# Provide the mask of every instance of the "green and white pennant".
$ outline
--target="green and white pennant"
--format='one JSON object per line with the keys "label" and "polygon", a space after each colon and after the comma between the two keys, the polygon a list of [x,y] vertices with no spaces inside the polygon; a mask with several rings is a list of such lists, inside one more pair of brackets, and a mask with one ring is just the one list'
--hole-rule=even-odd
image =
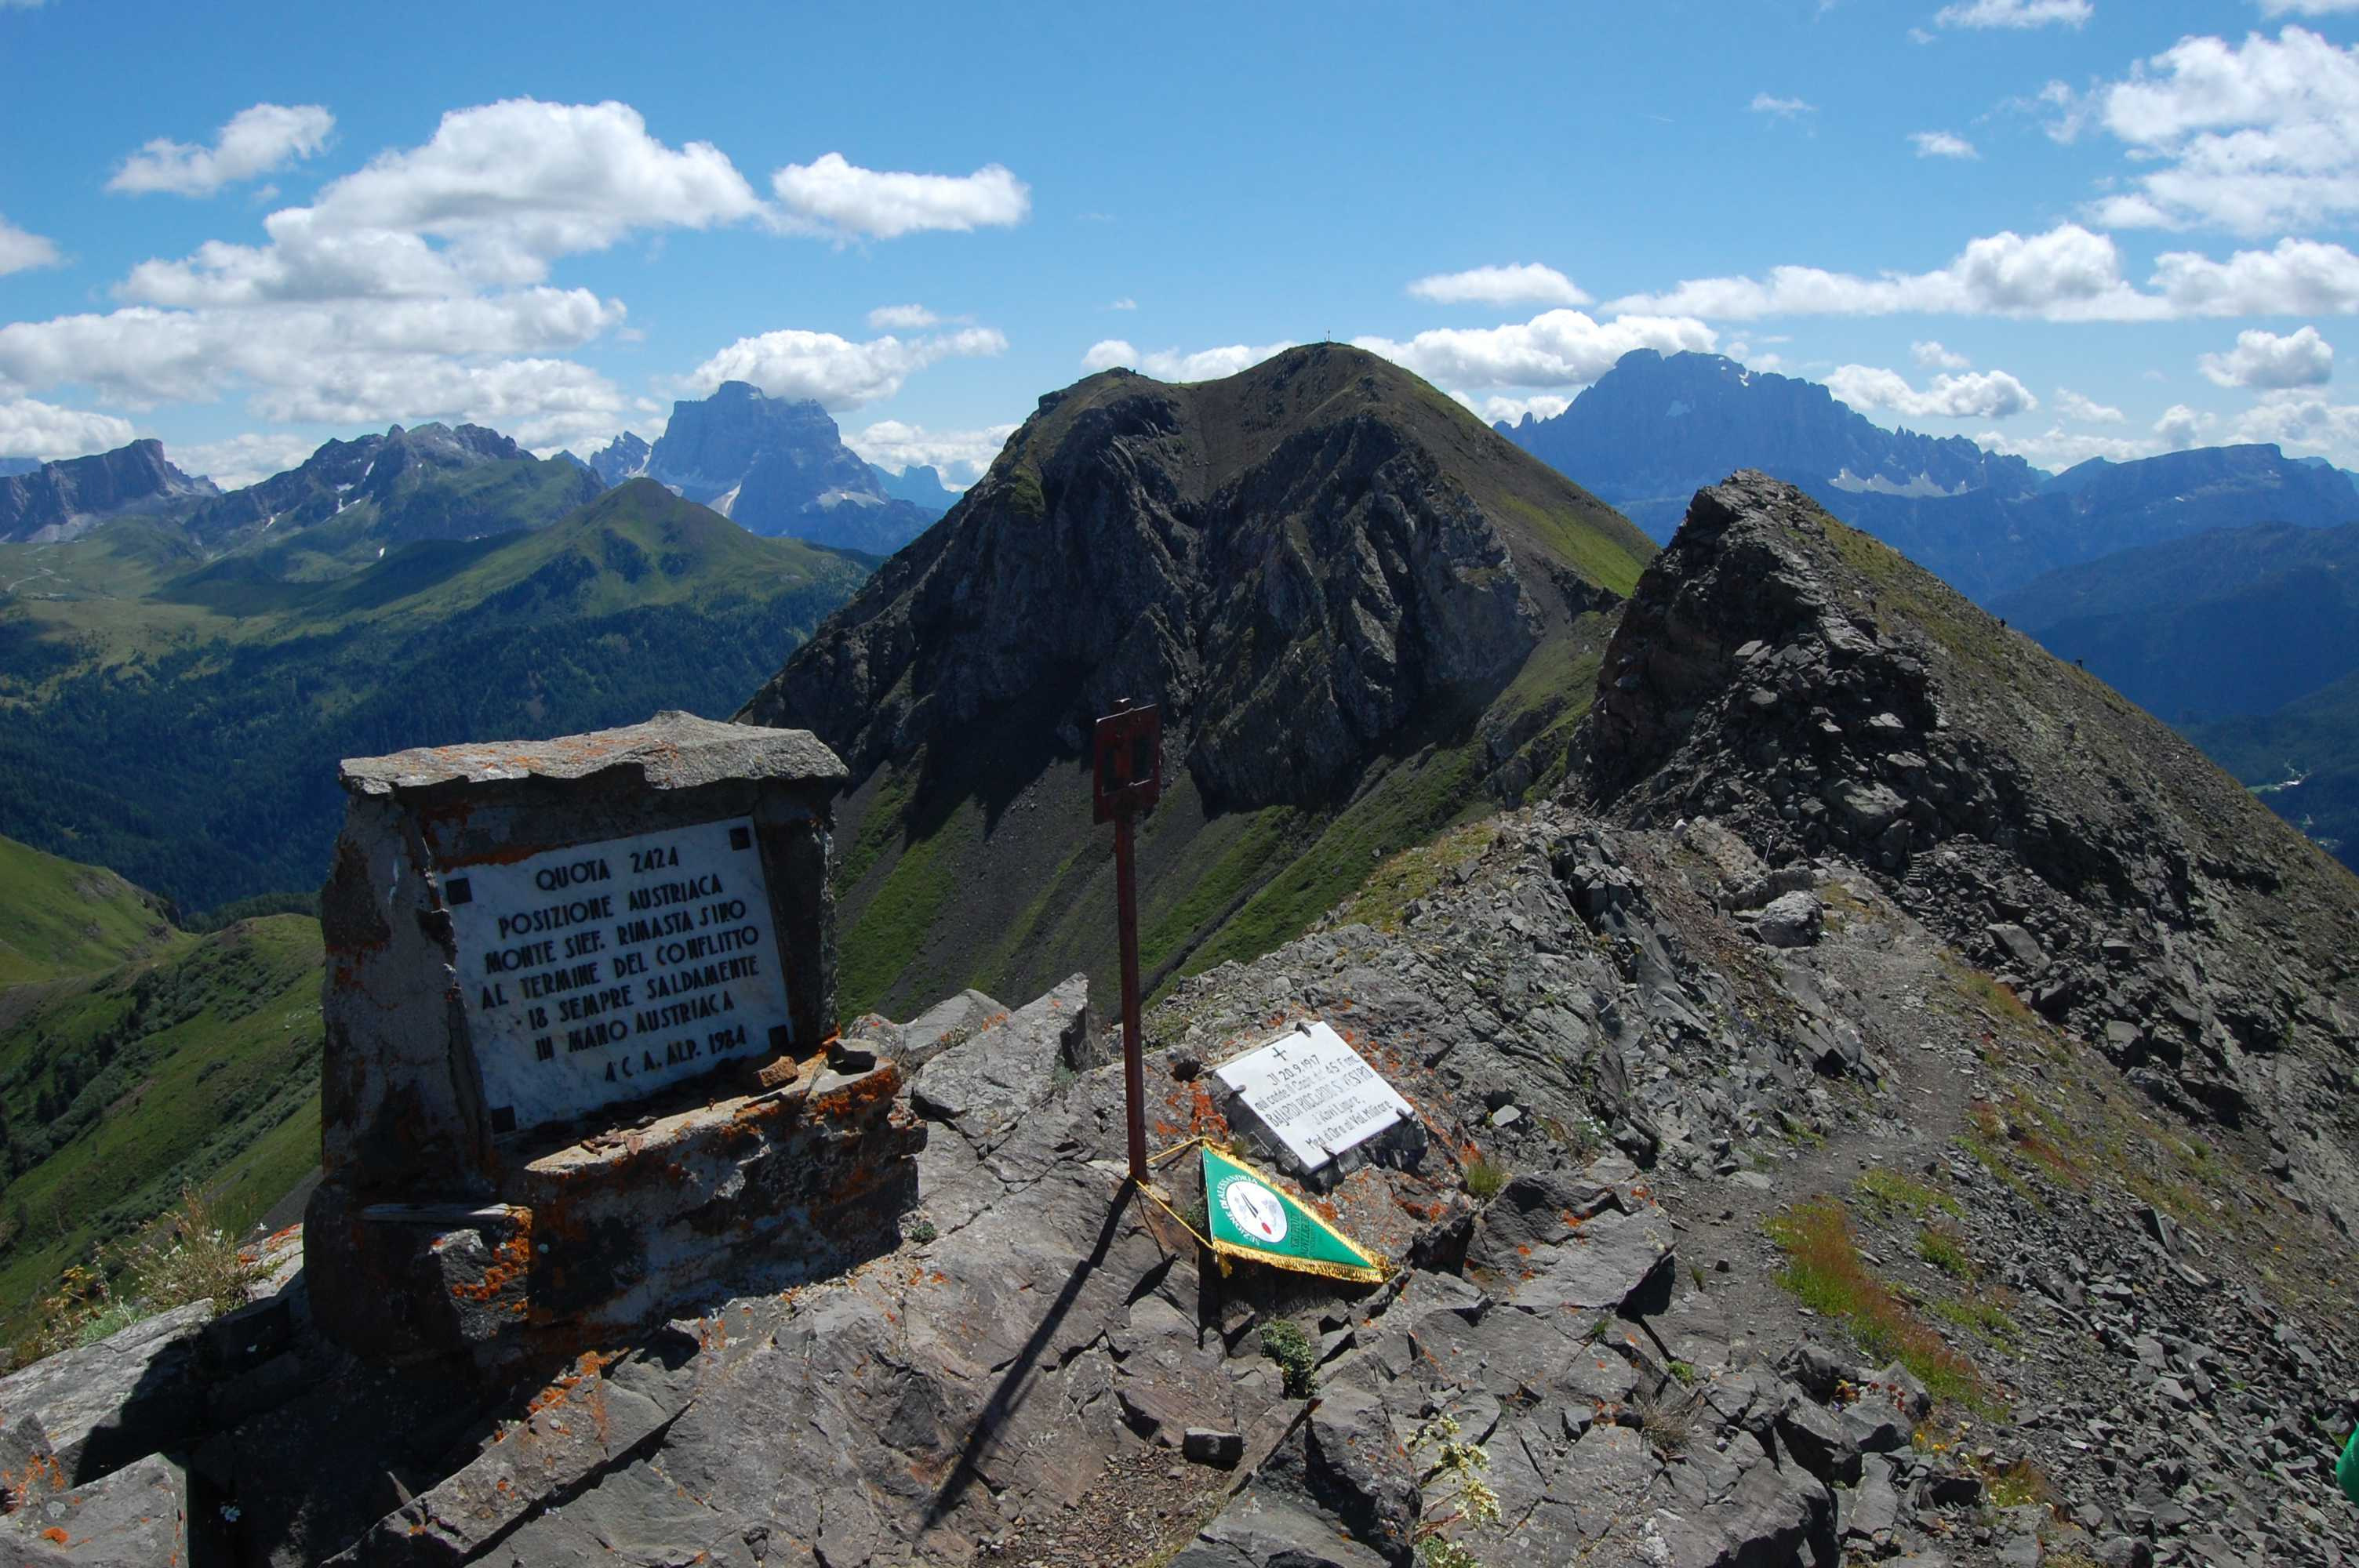
{"label": "green and white pennant", "polygon": [[1383,1262],[1341,1234],[1254,1169],[1205,1145],[1201,1149],[1210,1245],[1217,1254],[1251,1259],[1272,1266],[1341,1279],[1374,1282],[1387,1277]]}

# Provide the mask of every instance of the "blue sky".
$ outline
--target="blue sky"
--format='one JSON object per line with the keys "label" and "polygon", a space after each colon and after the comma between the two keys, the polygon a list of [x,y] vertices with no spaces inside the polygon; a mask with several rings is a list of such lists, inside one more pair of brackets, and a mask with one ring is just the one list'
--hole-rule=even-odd
{"label": "blue sky", "polygon": [[475,418],[545,450],[658,430],[672,401],[733,375],[827,403],[854,445],[887,467],[930,460],[966,481],[1040,395],[1111,362],[1184,379],[1228,372],[1278,344],[1332,337],[1367,343],[1495,416],[1557,408],[1630,346],[1706,348],[1828,384],[1877,422],[1990,439],[2045,465],[2248,438],[2359,465],[2359,400],[2337,355],[2359,298],[2359,0],[1669,0],[1529,5],[750,7],[677,16],[578,4],[394,11],[0,0],[0,454],[58,456],[155,434],[185,465],[238,483],[288,465],[325,438],[431,418]]}

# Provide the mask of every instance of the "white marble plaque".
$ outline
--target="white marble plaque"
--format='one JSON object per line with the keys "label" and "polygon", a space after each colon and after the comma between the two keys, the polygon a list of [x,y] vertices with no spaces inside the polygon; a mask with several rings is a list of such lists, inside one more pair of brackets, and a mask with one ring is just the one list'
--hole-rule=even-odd
{"label": "white marble plaque", "polygon": [[606,1103],[638,1098],[735,1055],[766,1061],[788,1044],[788,999],[760,858],[749,819],[741,818],[563,848],[519,859],[453,869],[440,882],[455,931],[458,974],[494,1130],[506,1132],[579,1116]]}
{"label": "white marble plaque", "polygon": [[1315,1022],[1216,1068],[1215,1075],[1277,1136],[1305,1172],[1314,1170],[1415,1113],[1386,1080],[1324,1022]]}

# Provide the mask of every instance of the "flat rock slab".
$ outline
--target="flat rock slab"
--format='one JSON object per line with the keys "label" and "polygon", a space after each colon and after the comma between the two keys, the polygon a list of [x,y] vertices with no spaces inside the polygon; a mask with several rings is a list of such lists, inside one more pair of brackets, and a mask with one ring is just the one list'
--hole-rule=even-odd
{"label": "flat rock slab", "polygon": [[210,1300],[201,1301],[134,1325],[103,1341],[48,1357],[0,1380],[0,1426],[11,1425],[26,1412],[37,1413],[64,1476],[76,1484],[95,1479],[144,1456],[179,1444],[201,1428],[207,1415],[198,1374],[197,1341],[214,1313]]}
{"label": "flat rock slab", "polygon": [[640,724],[554,740],[485,742],[417,749],[380,757],[345,760],[342,769],[348,787],[367,795],[534,778],[573,782],[620,770],[637,775],[630,781],[651,790],[687,789],[726,779],[838,782],[848,776],[843,763],[810,732],[715,721],[669,709]]}
{"label": "flat rock slab", "polygon": [[16,1514],[0,1519],[0,1562],[33,1568],[71,1564],[71,1568],[147,1568],[189,1563],[187,1476],[180,1466],[158,1454],[150,1454],[95,1482],[44,1496]]}
{"label": "flat rock slab", "polygon": [[1060,1065],[1070,1068],[1076,1043],[1089,1029],[1087,976],[1076,974],[1039,999],[983,1028],[927,1063],[912,1083],[912,1102],[923,1116],[953,1123],[971,1142],[995,1143],[1021,1115],[1048,1095]]}

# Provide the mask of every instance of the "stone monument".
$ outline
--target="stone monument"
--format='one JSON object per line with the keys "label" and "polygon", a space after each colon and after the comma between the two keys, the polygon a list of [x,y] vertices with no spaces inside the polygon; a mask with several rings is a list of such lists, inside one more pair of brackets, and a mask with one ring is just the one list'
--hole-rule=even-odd
{"label": "stone monument", "polygon": [[348,1348],[381,1359],[573,1349],[753,1271],[777,1281],[829,1272],[891,1243],[897,1216],[913,1201],[922,1129],[902,1101],[899,1068],[860,1054],[829,1058],[836,1002],[829,830],[843,764],[809,732],[733,725],[668,711],[639,726],[552,740],[452,745],[342,763],[348,816],[321,900],[328,970],[323,989],[322,1180],[306,1212],[306,1275],[317,1321]]}

